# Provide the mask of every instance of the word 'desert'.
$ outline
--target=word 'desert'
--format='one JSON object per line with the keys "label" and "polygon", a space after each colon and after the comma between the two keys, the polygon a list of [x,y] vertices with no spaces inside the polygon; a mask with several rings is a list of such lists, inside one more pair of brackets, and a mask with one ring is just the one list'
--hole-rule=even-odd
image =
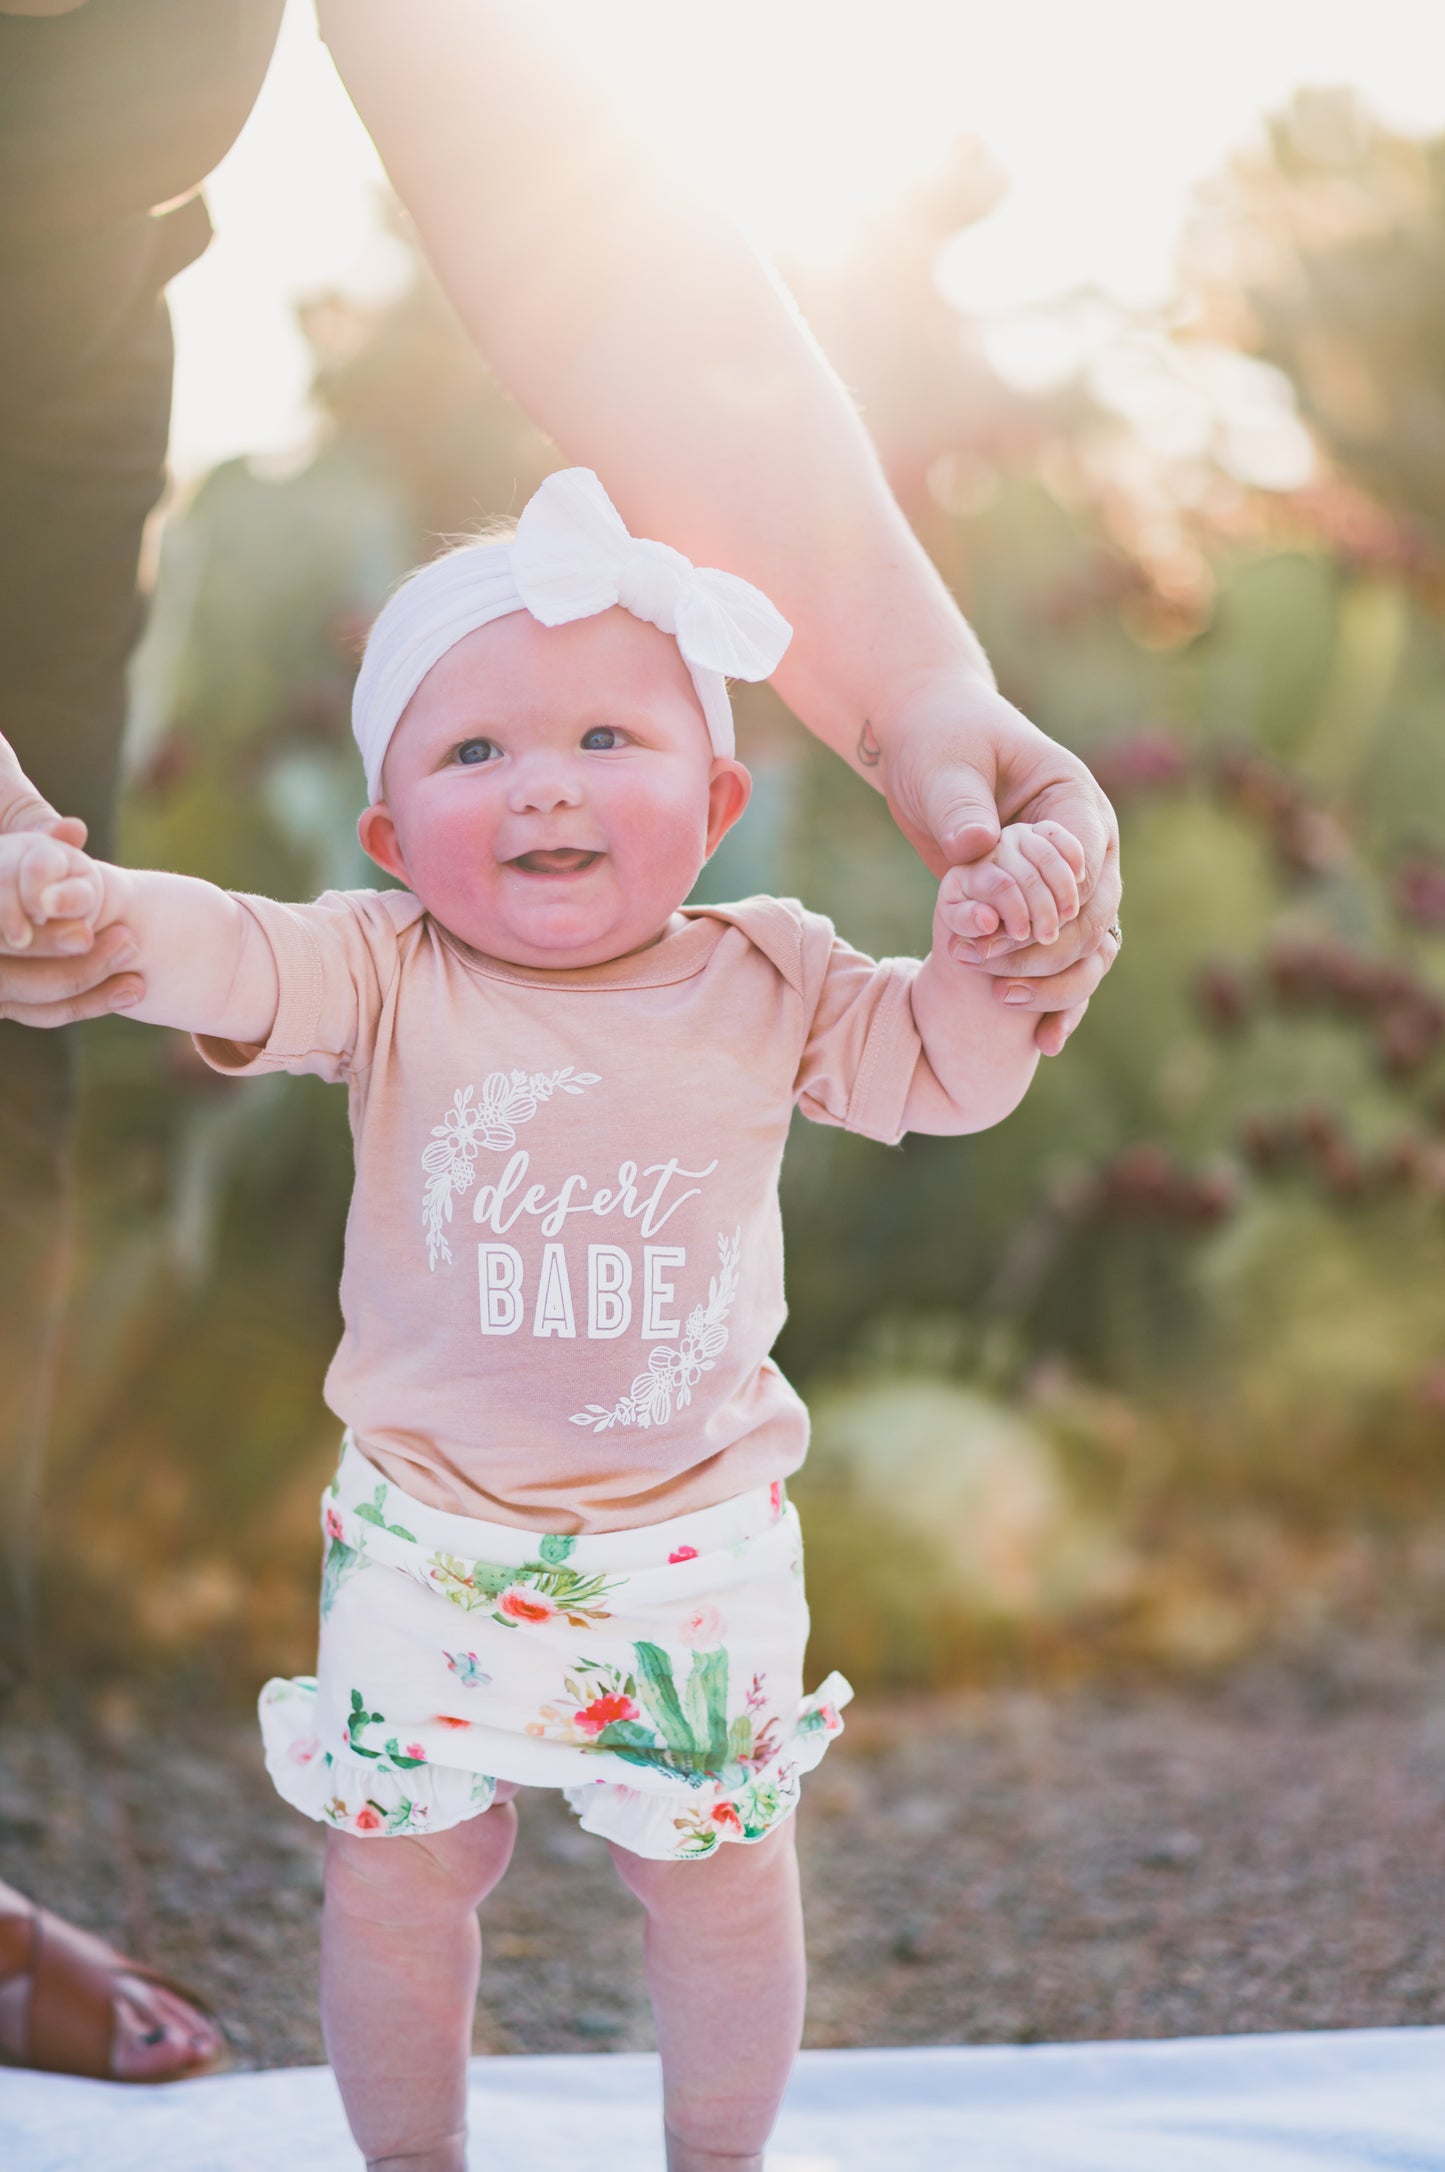
{"label": "word 'desert'", "polygon": [[568,1176],[551,1196],[543,1183],[524,1187],[531,1161],[527,1149],[518,1149],[509,1159],[497,1183],[480,1185],[473,1200],[473,1219],[502,1236],[523,1216],[538,1217],[543,1236],[556,1236],[569,1216],[587,1214],[599,1217],[617,1214],[636,1222],[644,1238],[658,1231],[686,1201],[698,1195],[699,1185],[666,1198],[675,1178],[706,1178],[717,1169],[716,1157],[700,1170],[685,1169],[675,1157],[641,1170],[642,1185],[655,1178],[650,1189],[639,1190],[639,1171],[635,1161],[622,1161],[615,1186],[600,1186],[589,1194],[588,1182],[580,1173]]}

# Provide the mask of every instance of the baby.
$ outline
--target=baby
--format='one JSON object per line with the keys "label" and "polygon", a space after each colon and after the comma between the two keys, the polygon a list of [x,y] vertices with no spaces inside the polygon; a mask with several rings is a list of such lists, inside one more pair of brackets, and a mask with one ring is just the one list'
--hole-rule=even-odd
{"label": "baby", "polygon": [[682,908],[701,867],[748,803],[723,676],[767,677],[790,629],[750,585],[629,535],[593,475],[573,469],[544,483],[510,537],[452,550],[402,585],[373,628],[353,707],[371,798],[359,825],[366,852],[405,887],[283,906],[175,875],[113,868],[43,836],[0,838],[0,933],[16,948],[47,918],[127,923],[140,946],[141,1018],[192,1031],[217,1069],[310,1071],[347,1084],[357,1164],[341,1290],[344,1330],[325,1391],[347,1432],[327,1493],[318,1675],[267,1684],[260,1707],[268,1766],[283,1796],[328,1826],[322,1944],[324,2033],[353,2133],[370,2166],[462,2172],[467,2060],[480,1957],[476,1908],[502,1877],[514,1841],[519,1785],[560,1787],[644,1907],[670,2172],[758,2169],[801,2034],[805,1971],[791,1813],[851,1691],[836,1674],[805,1697],[801,1536],[783,1485],[806,1451],[807,1413],[768,1355],[784,1319],[777,1177],[791,1110],[883,1140],[992,1126],[1016,1107],[1036,1067],[1033,1012],[1004,1009],[983,971],[954,962],[949,942],[991,927],[1048,942],[1078,910],[1083,852],[1057,824],[1008,828],[992,858],[944,877],[927,959],[870,962],[791,900]]}

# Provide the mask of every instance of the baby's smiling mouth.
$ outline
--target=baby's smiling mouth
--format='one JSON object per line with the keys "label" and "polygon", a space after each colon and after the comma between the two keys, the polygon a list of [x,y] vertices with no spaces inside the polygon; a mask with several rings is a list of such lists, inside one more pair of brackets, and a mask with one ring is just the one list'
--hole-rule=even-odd
{"label": "baby's smiling mouth", "polygon": [[591,868],[603,856],[600,851],[571,847],[532,850],[508,860],[505,865],[527,874],[557,876],[579,874]]}

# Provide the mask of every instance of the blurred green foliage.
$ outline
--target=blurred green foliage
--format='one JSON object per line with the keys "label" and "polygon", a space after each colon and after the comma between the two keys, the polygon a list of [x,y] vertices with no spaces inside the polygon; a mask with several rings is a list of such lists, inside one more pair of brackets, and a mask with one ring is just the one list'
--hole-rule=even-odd
{"label": "blurred green foliage", "polygon": [[[791,1318],[779,1355],[816,1406],[816,1448],[797,1488],[809,1531],[816,1660],[867,1681],[936,1682],[1003,1665],[1208,1665],[1363,1619],[1435,1627],[1445,1421],[1445,815],[1445,626],[1434,536],[1445,511],[1437,263],[1445,203],[1445,146],[1401,143],[1345,104],[1302,100],[1209,196],[1177,342],[1226,336],[1290,376],[1319,445],[1314,482],[1268,494],[1198,457],[1189,473],[1145,460],[1081,373],[1045,398],[1010,389],[932,279],[939,250],[989,197],[973,160],[879,219],[828,275],[792,268],[804,304],[861,400],[905,507],[982,632],[1006,693],[1095,766],[1123,820],[1126,947],[1080,1032],[998,1131],[890,1151],[800,1123],[784,1180]],[[51,1475],[52,1638],[95,1665],[199,1665],[237,1687],[308,1659],[317,1489],[336,1447],[319,1384],[337,1329],[335,1289],[350,1167],[342,1097],[310,1080],[218,1083],[178,1040],[112,1020],[90,1032],[75,1317]],[[281,479],[233,463],[210,476],[166,526],[156,612],[137,671],[125,856],[285,895],[371,879],[353,838],[362,785],[346,710],[363,627],[393,579],[443,535],[519,504],[557,457],[487,376],[423,273],[379,316],[327,299],[307,313],[325,429],[307,466]],[[740,744],[758,779],[753,811],[706,873],[701,894],[797,893],[875,953],[926,941],[932,885],[875,796],[790,722],[765,690],[739,696]],[[1335,396],[1353,372],[1369,403]]]}

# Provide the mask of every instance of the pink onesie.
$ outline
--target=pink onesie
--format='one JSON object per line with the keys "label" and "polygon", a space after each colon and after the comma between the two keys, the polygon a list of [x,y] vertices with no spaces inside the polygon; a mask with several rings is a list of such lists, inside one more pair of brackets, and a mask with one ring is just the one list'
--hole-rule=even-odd
{"label": "pink onesie", "polygon": [[411,1495],[449,1512],[558,1533],[600,1533],[666,1520],[748,1492],[795,1471],[807,1449],[807,1411],[768,1355],[785,1317],[777,1175],[793,1109],[891,1144],[901,1138],[906,1098],[922,1055],[908,997],[916,960],[869,961],[796,902],[761,898],[685,910],[647,950],[583,970],[535,971],[483,957],[438,926],[408,891],[330,893],[308,907],[244,898],[274,949],[282,989],[278,1017],[264,1050],[202,1039],[206,1060],[229,1073],[284,1069],[347,1082],[357,1170],[340,1289],[345,1331],[326,1378],[326,1398],[368,1460]]}

